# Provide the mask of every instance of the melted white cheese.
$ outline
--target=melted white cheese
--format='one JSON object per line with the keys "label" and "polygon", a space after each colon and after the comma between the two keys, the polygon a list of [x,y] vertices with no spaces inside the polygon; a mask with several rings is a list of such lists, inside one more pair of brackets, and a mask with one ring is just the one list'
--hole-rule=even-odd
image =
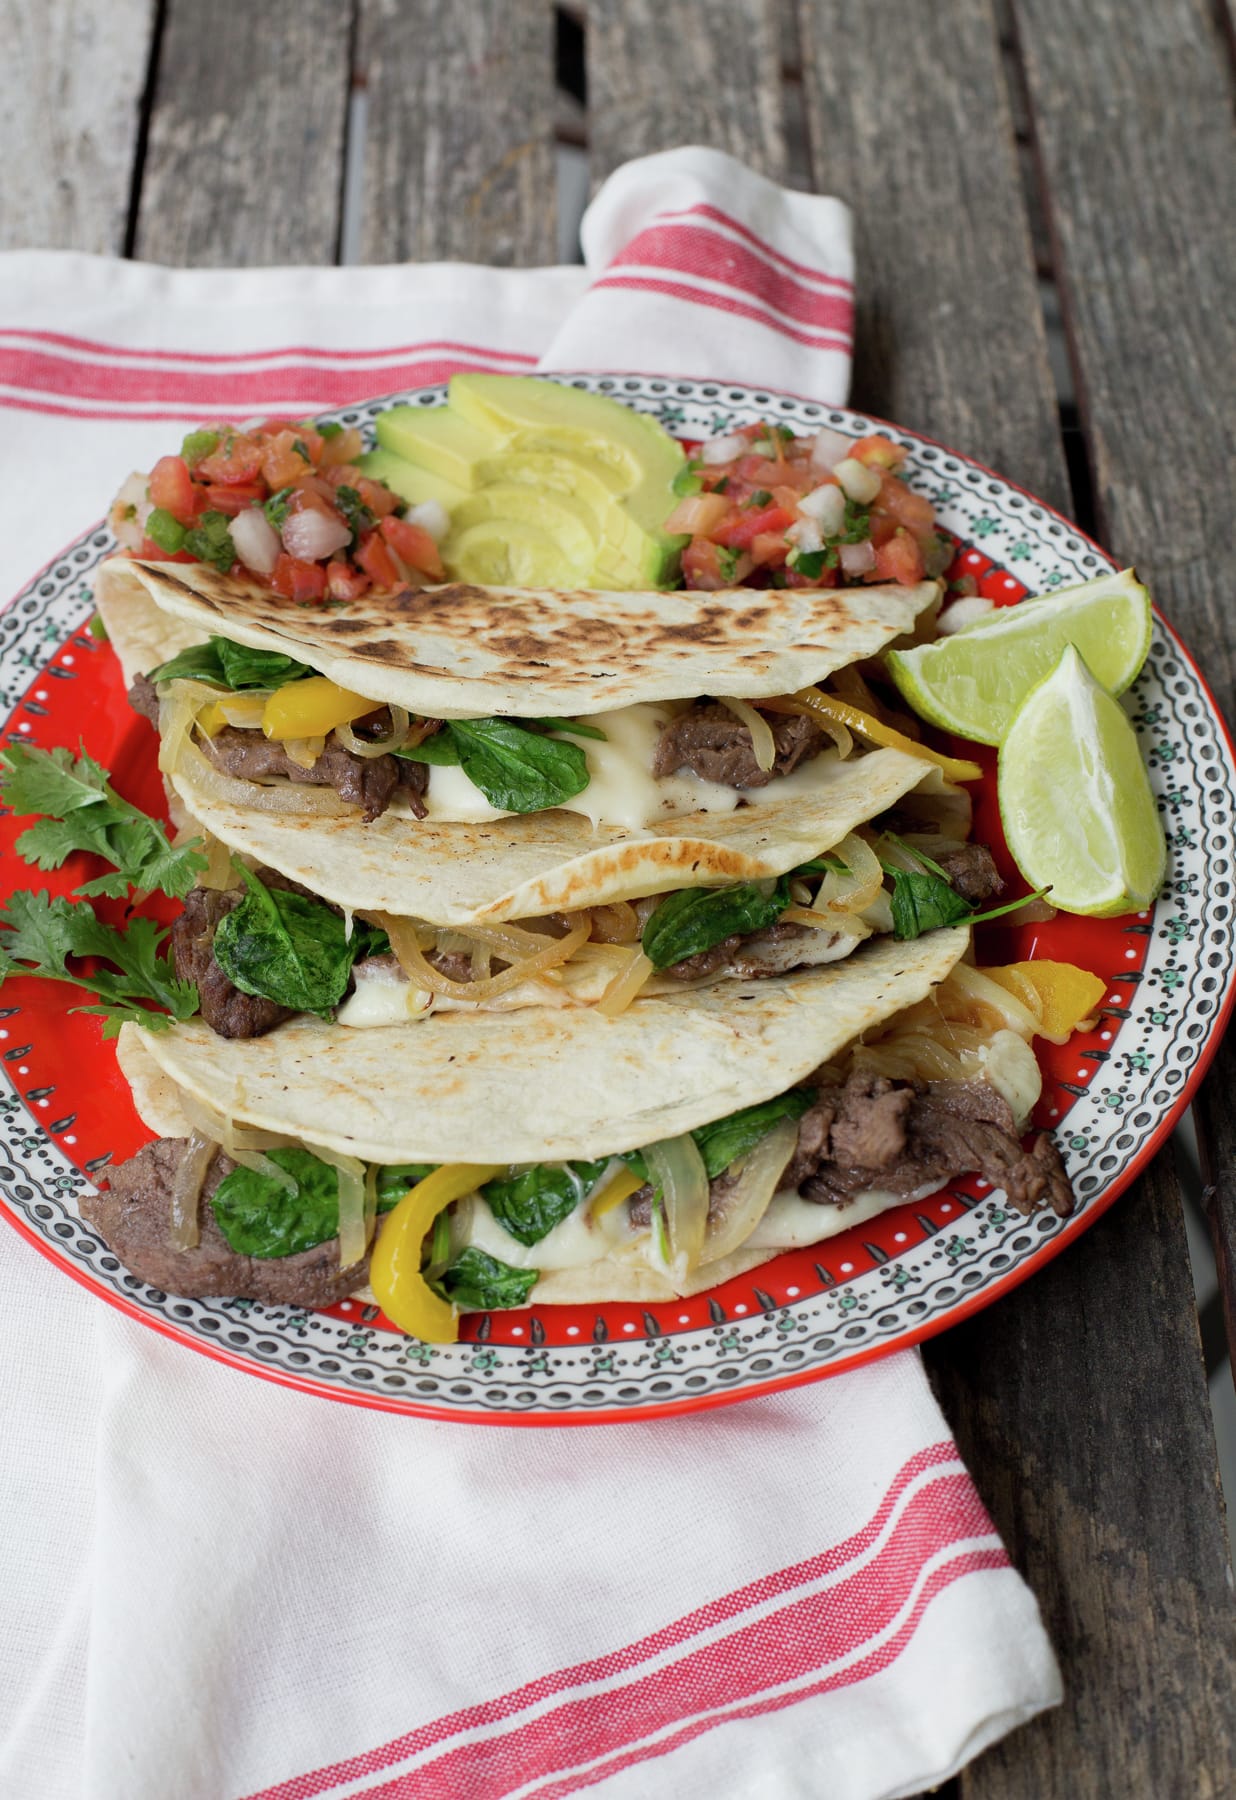
{"label": "melted white cheese", "polygon": [[[836,760],[828,754],[743,795],[728,786],[684,774],[655,778],[652,767],[658,737],[675,710],[671,706],[647,702],[596,715],[587,721],[606,733],[605,741],[554,734],[583,748],[590,772],[589,784],[580,794],[562,803],[562,808],[588,818],[594,824],[636,831],[652,829],[662,820],[693,812],[724,813],[735,811],[741,797],[748,805],[810,792],[818,784],[820,767]],[[481,822],[511,816],[491,806],[459,767],[433,765],[424,801],[431,820]]]}

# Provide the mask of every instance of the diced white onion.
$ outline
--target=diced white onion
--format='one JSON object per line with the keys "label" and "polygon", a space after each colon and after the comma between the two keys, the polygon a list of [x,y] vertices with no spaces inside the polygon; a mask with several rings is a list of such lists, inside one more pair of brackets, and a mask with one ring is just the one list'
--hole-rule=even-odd
{"label": "diced white onion", "polygon": [[282,528],[282,544],[288,554],[300,560],[315,562],[324,560],[351,542],[352,530],[335,511],[326,513],[307,507],[300,511],[288,515]]}
{"label": "diced white onion", "polygon": [[839,559],[842,572],[847,576],[859,576],[870,572],[876,565],[876,550],[870,539],[856,544],[842,544],[839,548]]}
{"label": "diced white onion", "polygon": [[995,1033],[988,1045],[979,1049],[976,1054],[982,1078],[1004,1098],[1013,1112],[1015,1130],[1020,1135],[1027,1127],[1030,1116],[1042,1093],[1042,1075],[1038,1061],[1030,1045],[1015,1030],[1000,1030]]}
{"label": "diced white onion", "polygon": [[273,571],[282,548],[279,535],[267,519],[260,505],[247,508],[231,520],[228,528],[238,556],[245,565],[256,573],[267,575]]}
{"label": "diced white onion", "polygon": [[819,528],[813,519],[805,518],[799,520],[788,528],[785,534],[787,541],[804,553],[814,553],[823,549],[823,538]]}
{"label": "diced white onion", "polygon": [[720,702],[735,714],[748,728],[751,734],[754,758],[758,768],[766,773],[774,767],[776,748],[773,732],[764,717],[745,700],[728,696],[718,696]]}
{"label": "diced white onion", "polygon": [[170,1241],[175,1249],[185,1251],[195,1248],[200,1241],[199,1218],[199,1202],[202,1185],[216,1149],[213,1139],[193,1130],[176,1172],[171,1198],[170,1217]]}
{"label": "diced white onion", "polygon": [[826,483],[804,496],[798,503],[798,509],[800,514],[814,521],[819,531],[826,537],[836,536],[843,528],[845,520],[845,497],[840,487],[835,483]]}
{"label": "diced white onion", "polygon": [[937,629],[940,635],[951,635],[985,617],[994,610],[994,602],[984,597],[976,595],[959,599],[940,612],[937,622]]}
{"label": "diced white onion", "polygon": [[700,452],[700,460],[707,465],[714,465],[728,462],[743,454],[747,447],[747,440],[740,434],[729,434],[708,439],[702,446]]}
{"label": "diced white onion", "polygon": [[359,1261],[364,1257],[369,1242],[366,1228],[365,1165],[358,1159],[317,1144],[307,1144],[306,1148],[323,1162],[336,1170],[338,1175],[339,1225],[339,1260],[341,1269]]}
{"label": "diced white onion", "polygon": [[436,543],[441,543],[449,531],[449,515],[446,509],[439,501],[431,499],[410,508],[406,515],[407,521],[427,531]]}
{"label": "diced white onion", "polygon": [[828,428],[823,428],[816,434],[811,455],[812,466],[818,470],[832,470],[842,458],[846,458],[853,446],[853,440],[838,431]]}
{"label": "diced white onion", "polygon": [[701,1154],[693,1138],[687,1133],[649,1146],[643,1151],[653,1185],[659,1188],[663,1197],[672,1261],[672,1276],[679,1279],[691,1273],[698,1264],[703,1250],[709,1203],[709,1182]]}
{"label": "diced white onion", "polygon": [[754,1147],[741,1162],[736,1185],[725,1194],[717,1216],[707,1222],[706,1239],[700,1260],[704,1265],[716,1261],[741,1247],[762,1220],[796,1147],[798,1135],[798,1120],[787,1118],[780,1121]]}
{"label": "diced white onion", "polygon": [[850,457],[846,457],[836,464],[833,472],[848,498],[858,504],[869,505],[877,498],[881,490],[881,478],[878,471]]}
{"label": "diced white onion", "polygon": [[[109,524],[118,541],[123,547],[139,552],[143,538],[143,521],[138,515],[143,506],[149,507],[147,496],[148,476],[135,471],[124,481],[109,510]],[[132,516],[127,516],[130,508],[134,509]]]}
{"label": "diced white onion", "polygon": [[653,964],[638,944],[629,953],[628,959],[619,970],[597,1003],[597,1010],[605,1017],[614,1018],[624,1012],[653,974]]}
{"label": "diced white onion", "polygon": [[282,739],[282,747],[289,760],[307,770],[312,769],[325,749],[326,739],[324,733],[308,737]]}

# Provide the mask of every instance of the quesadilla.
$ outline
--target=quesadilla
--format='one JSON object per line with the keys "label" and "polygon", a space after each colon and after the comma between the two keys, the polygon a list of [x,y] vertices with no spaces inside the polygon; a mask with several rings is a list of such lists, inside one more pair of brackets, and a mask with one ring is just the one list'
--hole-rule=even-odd
{"label": "quesadilla", "polygon": [[84,1208],[125,1266],[168,1291],[323,1304],[361,1288],[367,1277],[389,1317],[419,1337],[453,1335],[453,1311],[541,1302],[668,1298],[717,1284],[793,1246],[815,1242],[970,1171],[981,1172],[1021,1210],[1072,1203],[1051,1139],[1019,1142],[1040,1088],[1039,1068],[1027,1041],[1037,1022],[999,981],[961,963],[969,933],[955,928],[905,945],[883,942],[829,968],[728,990],[650,999],[612,1023],[588,1011],[555,1016],[532,1008],[495,1025],[478,1015],[443,1015],[420,1029],[348,1034],[306,1019],[257,1044],[224,1046],[193,1022],[158,1035],[124,1027],[120,1057],[144,1120],[160,1137],[111,1174],[109,1188]]}

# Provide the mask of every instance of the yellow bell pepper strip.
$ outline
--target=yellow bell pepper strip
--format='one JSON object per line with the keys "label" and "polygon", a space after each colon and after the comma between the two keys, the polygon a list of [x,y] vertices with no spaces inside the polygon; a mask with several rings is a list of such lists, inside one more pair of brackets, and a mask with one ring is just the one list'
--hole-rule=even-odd
{"label": "yellow bell pepper strip", "polygon": [[1077,1029],[1092,1029],[1107,986],[1097,975],[1076,965],[1044,959],[987,968],[981,971],[1041,1015],[1038,1035],[1058,1044],[1064,1044]]}
{"label": "yellow bell pepper strip", "polygon": [[261,724],[266,700],[264,695],[251,695],[231,694],[226,699],[207,703],[197,715],[195,723],[205,736],[212,738],[228,723],[256,727]]}
{"label": "yellow bell pepper strip", "polygon": [[590,1210],[590,1216],[595,1219],[606,1215],[645,1184],[645,1179],[628,1168],[616,1174],[593,1201]]}
{"label": "yellow bell pepper strip", "polygon": [[348,723],[377,710],[381,703],[343,688],[324,676],[314,676],[291,682],[271,693],[265,704],[262,717],[262,730],[267,738],[280,740],[310,737],[326,734],[340,724]]}
{"label": "yellow bell pepper strip", "polygon": [[371,1256],[370,1284],[386,1316],[404,1332],[430,1343],[451,1343],[459,1339],[456,1310],[431,1289],[420,1273],[424,1239],[436,1216],[451,1202],[471,1193],[502,1171],[505,1165],[443,1165],[411,1187],[385,1219]]}
{"label": "yellow bell pepper strip", "polygon": [[912,755],[939,768],[947,779],[958,783],[981,779],[982,771],[976,762],[949,757],[931,750],[850,703],[825,694],[817,687],[811,686],[798,691],[792,695],[759,701],[760,706],[767,710],[796,712],[844,725],[868,741]]}

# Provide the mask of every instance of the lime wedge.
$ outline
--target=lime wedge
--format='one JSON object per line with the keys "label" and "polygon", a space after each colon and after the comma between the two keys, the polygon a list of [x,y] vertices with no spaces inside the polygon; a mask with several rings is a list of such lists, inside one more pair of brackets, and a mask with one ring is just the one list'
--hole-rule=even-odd
{"label": "lime wedge", "polygon": [[1163,883],[1166,859],[1165,838],[1133,728],[1119,702],[1096,681],[1076,647],[1067,646],[1053,672],[1030,693],[1010,723],[1000,750],[998,778],[999,807],[1009,850],[1031,888],[1051,887],[1049,902],[1067,912],[1110,917],[1147,908]]}
{"label": "lime wedge", "polygon": [[954,634],[928,644],[888,654],[888,667],[900,692],[920,716],[965,738],[993,745],[1000,742],[1012,716],[1031,689],[1055,668],[1067,643],[1078,647],[1095,677],[1110,693],[1120,694],[1132,683],[1145,661],[1151,641],[1151,598],[1130,569],[1080,585],[998,610]]}

